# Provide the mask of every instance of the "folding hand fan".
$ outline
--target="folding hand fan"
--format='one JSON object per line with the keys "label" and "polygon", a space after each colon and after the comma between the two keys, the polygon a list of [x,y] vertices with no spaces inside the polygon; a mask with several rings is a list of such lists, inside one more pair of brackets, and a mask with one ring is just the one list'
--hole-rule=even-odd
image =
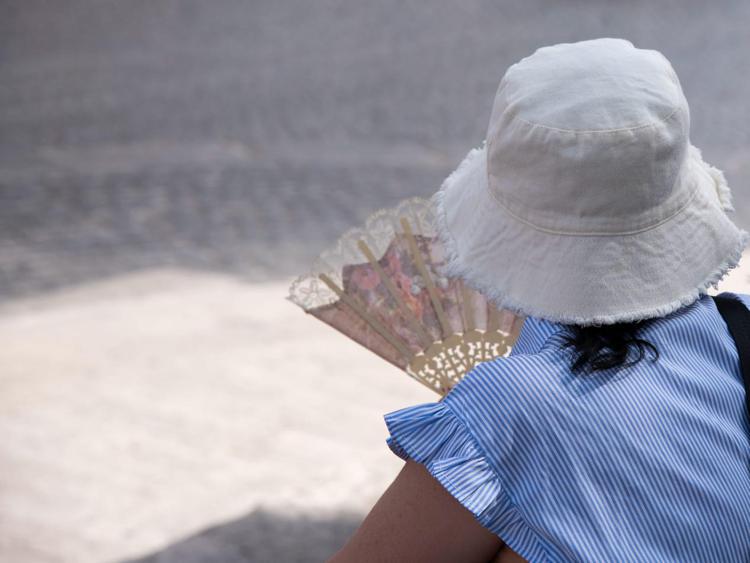
{"label": "folding hand fan", "polygon": [[410,376],[440,394],[445,394],[476,364],[507,354],[518,336],[524,318],[510,311],[497,308],[480,293],[465,285],[461,279],[442,275],[446,254],[435,229],[435,199],[411,198],[402,201],[396,208],[377,211],[368,218],[364,227],[351,230],[342,235],[334,246],[324,252],[315,260],[310,271],[298,277],[290,287],[287,299],[406,372]]}

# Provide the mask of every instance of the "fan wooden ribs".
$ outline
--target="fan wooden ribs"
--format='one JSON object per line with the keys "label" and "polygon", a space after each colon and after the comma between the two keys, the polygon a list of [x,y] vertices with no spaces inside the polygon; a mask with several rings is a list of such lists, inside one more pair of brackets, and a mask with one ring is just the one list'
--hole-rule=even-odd
{"label": "fan wooden ribs", "polygon": [[341,237],[334,248],[321,254],[310,273],[300,276],[290,287],[289,300],[379,355],[434,391],[444,395],[477,364],[507,354],[521,329],[523,318],[507,310],[499,310],[480,293],[464,284],[461,279],[445,277],[440,270],[445,263],[445,251],[434,229],[434,201],[419,198],[403,200],[395,209],[381,210],[372,215],[363,229],[354,229]]}

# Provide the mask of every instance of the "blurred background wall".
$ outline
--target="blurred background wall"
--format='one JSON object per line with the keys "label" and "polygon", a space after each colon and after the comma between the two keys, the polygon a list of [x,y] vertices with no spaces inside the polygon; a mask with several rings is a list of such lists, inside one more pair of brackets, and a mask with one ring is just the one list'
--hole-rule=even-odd
{"label": "blurred background wall", "polygon": [[321,561],[341,544],[401,466],[386,449],[382,413],[433,397],[380,360],[305,315],[284,299],[289,282],[326,246],[373,211],[413,195],[430,195],[470,149],[482,143],[497,83],[508,66],[543,45],[606,36],[626,37],[639,47],[659,49],[673,62],[691,107],[692,139],[708,162],[724,170],[735,195],[736,223],[750,228],[750,3],[739,0],[631,0],[417,1],[187,0],[4,0],[0,9],[0,348],[0,560],[17,562],[158,561]]}

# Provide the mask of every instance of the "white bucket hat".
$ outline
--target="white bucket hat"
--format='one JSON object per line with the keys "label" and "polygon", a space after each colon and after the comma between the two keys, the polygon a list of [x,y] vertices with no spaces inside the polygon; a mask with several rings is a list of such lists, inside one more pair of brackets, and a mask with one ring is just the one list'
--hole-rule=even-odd
{"label": "white bucket hat", "polygon": [[733,210],[730,191],[722,172],[706,163],[689,139],[689,107],[671,63],[658,51],[637,48],[625,39],[605,38],[543,47],[510,67],[499,84],[484,145],[471,151],[433,197],[438,217],[437,230],[449,253],[443,273],[459,277],[500,306],[518,313],[564,323],[587,325],[632,321],[665,315],[696,300],[738,263],[750,235],[730,221],[726,213]]}

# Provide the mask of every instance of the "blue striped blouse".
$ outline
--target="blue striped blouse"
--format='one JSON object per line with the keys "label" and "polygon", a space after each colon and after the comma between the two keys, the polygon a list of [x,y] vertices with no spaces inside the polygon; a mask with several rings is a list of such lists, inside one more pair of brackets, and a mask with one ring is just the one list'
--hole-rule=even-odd
{"label": "blue striped blouse", "polygon": [[[750,427],[745,412],[743,384],[736,347],[711,297],[705,296],[649,325],[642,334],[659,348],[660,358],[654,362],[649,352],[643,361],[624,369],[573,376],[568,367],[571,350],[558,347],[569,326],[528,316],[511,355],[477,365],[442,401],[409,407],[386,415],[390,448],[401,457],[423,463],[434,477],[487,528],[499,536],[509,547],[531,562],[750,562]],[[749,308],[750,295],[737,294]]]}

